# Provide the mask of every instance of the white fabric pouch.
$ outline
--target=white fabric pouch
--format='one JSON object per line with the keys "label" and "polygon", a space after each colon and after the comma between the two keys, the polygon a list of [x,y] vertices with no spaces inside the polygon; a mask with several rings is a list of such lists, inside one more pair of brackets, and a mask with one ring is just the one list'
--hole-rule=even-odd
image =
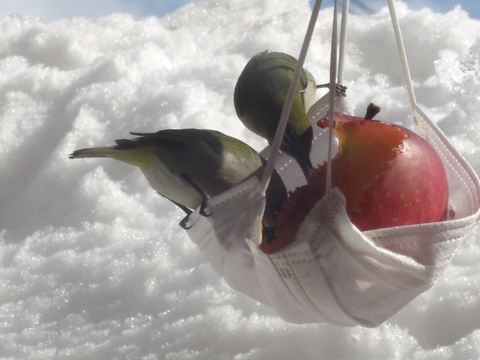
{"label": "white fabric pouch", "polygon": [[[448,176],[450,196],[449,202],[456,214],[452,220],[435,223],[388,228],[361,232],[350,222],[345,209],[345,200],[339,189],[333,189],[331,196],[318,202],[305,219],[297,234],[297,241],[275,254],[266,255],[258,248],[261,241],[261,221],[265,200],[261,193],[258,180],[254,178],[210,200],[208,206],[213,216],[201,217],[197,211],[190,216],[193,226],[187,233],[207,258],[216,272],[233,288],[272,307],[284,320],[294,323],[315,323],[326,322],[344,326],[362,325],[368,327],[378,326],[423,292],[430,288],[441,274],[478,220],[480,204],[480,186],[478,178],[469,165],[451,145],[443,134],[423,113],[419,108],[415,107],[413,117],[421,133],[435,147],[443,162]],[[289,190],[304,184],[304,180],[297,165],[284,156],[280,156],[276,166]],[[312,153],[317,164],[326,160],[327,132],[319,132],[316,136]],[[320,102],[310,110],[313,124],[322,116],[323,106]]]}

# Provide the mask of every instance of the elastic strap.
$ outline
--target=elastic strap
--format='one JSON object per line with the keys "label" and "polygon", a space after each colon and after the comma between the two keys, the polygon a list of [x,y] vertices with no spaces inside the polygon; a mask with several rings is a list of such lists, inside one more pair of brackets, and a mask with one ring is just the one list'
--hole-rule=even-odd
{"label": "elastic strap", "polygon": [[412,81],[409,67],[403,40],[398,20],[394,3],[394,0],[388,0],[388,4],[393,27],[400,58],[402,65],[404,73],[406,84],[407,89],[409,96],[411,105],[413,111],[416,107],[416,101]]}
{"label": "elastic strap", "polygon": [[332,186],[331,176],[332,172],[332,167],[331,160],[333,156],[333,121],[335,104],[337,69],[337,46],[338,48],[337,39],[337,0],[335,0],[334,3],[333,24],[332,29],[331,52],[330,57],[330,72],[329,95],[329,105],[328,118],[329,122],[328,147],[328,153],[327,162],[325,196],[330,197]]}
{"label": "elastic strap", "polygon": [[344,65],[345,51],[347,32],[347,28],[349,9],[349,0],[343,0],[342,7],[341,29],[340,36],[339,56],[338,63],[337,78],[338,84],[343,84]]}
{"label": "elastic strap", "polygon": [[269,158],[267,162],[260,186],[262,193],[265,192],[271,177],[283,137],[288,119],[293,103],[293,101],[303,68],[308,49],[317,20],[322,0],[316,0],[314,5],[309,23],[301,50],[291,83],[287,94],[284,106],[276,133],[272,146]]}

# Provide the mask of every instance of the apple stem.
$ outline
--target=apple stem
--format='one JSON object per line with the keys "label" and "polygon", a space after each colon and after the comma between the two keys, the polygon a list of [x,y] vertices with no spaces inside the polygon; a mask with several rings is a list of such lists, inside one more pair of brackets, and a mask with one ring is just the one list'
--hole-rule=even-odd
{"label": "apple stem", "polygon": [[381,107],[372,103],[370,103],[367,108],[366,113],[364,118],[368,120],[372,120],[381,110]]}

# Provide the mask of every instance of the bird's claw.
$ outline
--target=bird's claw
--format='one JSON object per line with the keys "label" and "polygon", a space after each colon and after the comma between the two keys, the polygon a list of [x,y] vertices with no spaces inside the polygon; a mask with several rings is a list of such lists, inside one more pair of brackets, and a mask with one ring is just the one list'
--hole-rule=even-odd
{"label": "bird's claw", "polygon": [[190,214],[189,214],[182,219],[179,224],[183,229],[188,230],[192,228],[193,224],[189,225],[187,225],[187,224],[189,220]]}
{"label": "bird's claw", "polygon": [[206,205],[205,207],[201,207],[199,211],[199,214],[204,217],[209,217],[213,214],[211,212],[207,212]]}
{"label": "bird's claw", "polygon": [[347,86],[342,85],[338,84],[336,84],[336,93],[337,95],[341,95],[345,97],[346,97],[346,94]]}
{"label": "bird's claw", "polygon": [[[335,91],[337,95],[341,95],[345,97],[346,97],[346,90],[349,89],[345,86],[340,84],[335,84]],[[321,84],[316,86],[317,90],[319,88],[327,88],[331,85],[328,83],[324,84]]]}
{"label": "bird's claw", "polygon": [[[188,225],[190,214],[189,214],[183,218],[180,222],[179,224],[183,229],[188,230],[192,228],[193,224],[192,225]],[[207,211],[206,207],[201,207],[199,211],[199,214],[204,217],[209,217],[213,214],[211,212],[207,212]]]}

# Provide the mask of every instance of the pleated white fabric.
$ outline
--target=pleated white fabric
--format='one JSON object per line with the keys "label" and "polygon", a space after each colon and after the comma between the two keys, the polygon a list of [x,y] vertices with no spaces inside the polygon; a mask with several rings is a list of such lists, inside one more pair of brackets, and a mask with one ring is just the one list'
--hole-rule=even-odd
{"label": "pleated white fabric", "polygon": [[[306,218],[297,235],[298,240],[274,255],[266,255],[258,247],[261,241],[261,219],[265,201],[259,189],[260,180],[252,179],[210,200],[209,209],[212,213],[212,217],[201,217],[196,211],[191,217],[192,227],[187,233],[207,258],[216,272],[233,288],[271,307],[286,321],[294,323],[317,323],[326,322],[344,326],[376,327],[393,315],[417,296],[431,287],[441,274],[478,220],[480,212],[480,186],[478,178],[467,162],[452,146],[440,130],[415,105],[413,117],[421,133],[435,147],[443,162],[448,176],[450,196],[449,202],[456,215],[451,221],[398,227],[361,232],[350,222],[345,209],[345,200],[339,189],[333,189],[330,197],[320,200]],[[306,182],[297,165],[285,156],[279,156],[276,165],[289,190]],[[327,133],[318,131],[312,152],[313,161],[319,164],[327,159]],[[314,123],[325,114],[325,100],[321,99],[309,112]],[[348,113],[348,108],[340,103],[340,109]]]}

